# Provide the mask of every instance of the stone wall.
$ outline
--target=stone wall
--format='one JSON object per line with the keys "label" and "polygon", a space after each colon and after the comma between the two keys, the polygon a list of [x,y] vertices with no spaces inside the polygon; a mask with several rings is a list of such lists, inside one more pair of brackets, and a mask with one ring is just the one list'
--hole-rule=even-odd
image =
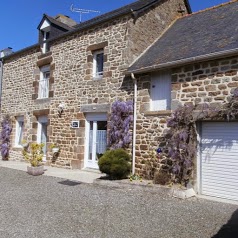
{"label": "stone wall", "polygon": [[[197,63],[171,69],[172,87],[171,96],[172,100],[171,105],[173,111],[180,105],[183,105],[188,103],[192,103],[199,106],[205,103],[208,103],[216,107],[224,103],[226,103],[233,90],[238,87],[238,57],[232,57],[223,59]],[[163,134],[167,128],[166,123],[167,120],[171,114],[171,111],[161,111],[155,112],[149,111],[150,97],[150,74],[139,76],[138,89],[138,105],[137,109],[138,113],[136,147],[137,162],[136,167],[137,172],[141,174],[145,174],[145,161],[151,158],[150,152],[155,149],[164,145],[164,139]]]}
{"label": "stone wall", "polygon": [[[5,61],[4,68],[2,114],[8,113],[14,118],[18,116],[24,116],[25,122],[24,137],[36,142],[37,137],[37,120],[39,116],[47,116],[49,121],[47,132],[48,136],[47,141],[48,150],[47,155],[48,163],[52,162],[52,153],[49,147],[51,143],[58,143],[61,150],[53,166],[69,168],[80,168],[84,167],[85,133],[85,115],[89,112],[104,112],[110,114],[110,104],[118,99],[126,100],[133,99],[133,84],[132,79],[126,78],[124,74],[130,63],[150,45],[178,15],[179,2],[174,0],[161,1],[158,6],[148,9],[133,22],[131,14],[117,18],[60,38],[50,43],[50,52],[42,55],[39,51],[39,47],[11,56]],[[140,159],[139,152],[146,156],[146,150],[151,139],[158,137],[154,130],[154,124],[163,123],[164,117],[153,119],[156,123],[151,123],[151,116],[148,120],[143,122],[140,136],[136,140],[142,140],[141,144],[137,146],[137,155]],[[50,65],[50,97],[46,99],[37,99],[40,68],[45,65]],[[93,51],[104,48],[104,69],[103,78],[99,80],[93,79]],[[143,86],[144,90],[139,97],[140,102],[144,102],[149,100],[145,94],[149,83],[148,79]],[[11,159],[17,159],[21,158],[21,151],[12,145]],[[69,126],[72,120],[80,120],[80,128],[73,129]],[[58,115],[58,107],[61,103],[65,105],[62,115]],[[144,120],[144,116],[137,119]],[[150,135],[145,135],[147,130]],[[12,134],[14,142],[14,130]]]}
{"label": "stone wall", "polygon": [[174,21],[176,19],[181,16],[180,10],[182,8],[186,11],[182,14],[187,14],[186,8],[183,0],[164,0],[159,2],[157,5],[152,7],[153,10],[149,9],[143,12],[139,12],[138,17],[129,21],[128,32],[128,57],[129,63],[133,61],[154,42],[158,39],[163,32],[167,30],[168,26],[170,26]]}

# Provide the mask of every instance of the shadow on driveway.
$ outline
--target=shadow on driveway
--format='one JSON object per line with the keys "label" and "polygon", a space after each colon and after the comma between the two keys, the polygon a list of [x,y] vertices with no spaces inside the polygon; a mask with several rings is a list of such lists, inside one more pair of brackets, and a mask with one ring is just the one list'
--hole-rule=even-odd
{"label": "shadow on driveway", "polygon": [[70,186],[74,186],[82,184],[83,183],[69,180],[65,180],[57,183],[60,183],[58,184]]}
{"label": "shadow on driveway", "polygon": [[228,224],[223,225],[217,234],[212,237],[213,238],[237,238],[238,236],[238,208],[233,214],[230,219],[227,223]]}

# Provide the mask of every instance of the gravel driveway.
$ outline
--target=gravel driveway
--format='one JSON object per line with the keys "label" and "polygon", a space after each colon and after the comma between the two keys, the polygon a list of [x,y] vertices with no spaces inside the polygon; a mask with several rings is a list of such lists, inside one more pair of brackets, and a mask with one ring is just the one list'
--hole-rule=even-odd
{"label": "gravel driveway", "polygon": [[5,168],[0,168],[0,190],[1,194],[0,203],[0,238],[10,238],[14,237],[21,238],[44,238],[69,238],[73,237],[92,238],[112,238],[116,237],[121,238],[173,238],[177,237],[188,238],[199,237],[204,238],[209,237],[222,237],[226,238],[233,237],[238,237],[238,206],[214,202],[206,200],[194,198],[189,200],[181,200],[169,197],[161,191],[134,186],[128,186],[122,188],[83,184],[67,181],[62,179],[44,176],[34,177],[29,175],[24,172]]}

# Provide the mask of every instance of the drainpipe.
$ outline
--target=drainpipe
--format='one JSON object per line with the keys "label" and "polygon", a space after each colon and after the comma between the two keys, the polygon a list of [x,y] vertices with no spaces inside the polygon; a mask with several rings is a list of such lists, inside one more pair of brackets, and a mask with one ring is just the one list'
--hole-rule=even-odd
{"label": "drainpipe", "polygon": [[136,137],[136,128],[137,112],[137,80],[134,75],[135,74],[131,73],[131,78],[133,79],[134,85],[134,109],[133,120],[134,118],[133,125],[133,140],[132,157],[132,173],[134,176],[135,172],[135,153]]}
{"label": "drainpipe", "polygon": [[1,57],[0,60],[0,107],[1,109],[1,105],[2,93],[2,85],[3,71],[3,63]]}

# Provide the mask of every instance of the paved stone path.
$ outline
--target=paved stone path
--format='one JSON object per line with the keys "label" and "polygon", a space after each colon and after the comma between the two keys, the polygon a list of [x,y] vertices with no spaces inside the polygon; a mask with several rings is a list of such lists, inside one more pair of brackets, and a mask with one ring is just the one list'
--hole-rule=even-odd
{"label": "paved stone path", "polygon": [[[238,206],[194,198],[187,200],[181,200],[169,197],[162,191],[137,186],[117,187],[92,184],[85,184],[64,179],[45,176],[34,177],[27,174],[26,172],[0,167],[0,190],[1,194],[0,203],[0,238],[10,238],[14,237],[21,238],[93,238],[171,238],[193,238],[197,237],[206,238],[215,237],[213,238],[222,237],[227,238],[231,237],[238,238]],[[213,236],[218,233],[220,236]]]}

